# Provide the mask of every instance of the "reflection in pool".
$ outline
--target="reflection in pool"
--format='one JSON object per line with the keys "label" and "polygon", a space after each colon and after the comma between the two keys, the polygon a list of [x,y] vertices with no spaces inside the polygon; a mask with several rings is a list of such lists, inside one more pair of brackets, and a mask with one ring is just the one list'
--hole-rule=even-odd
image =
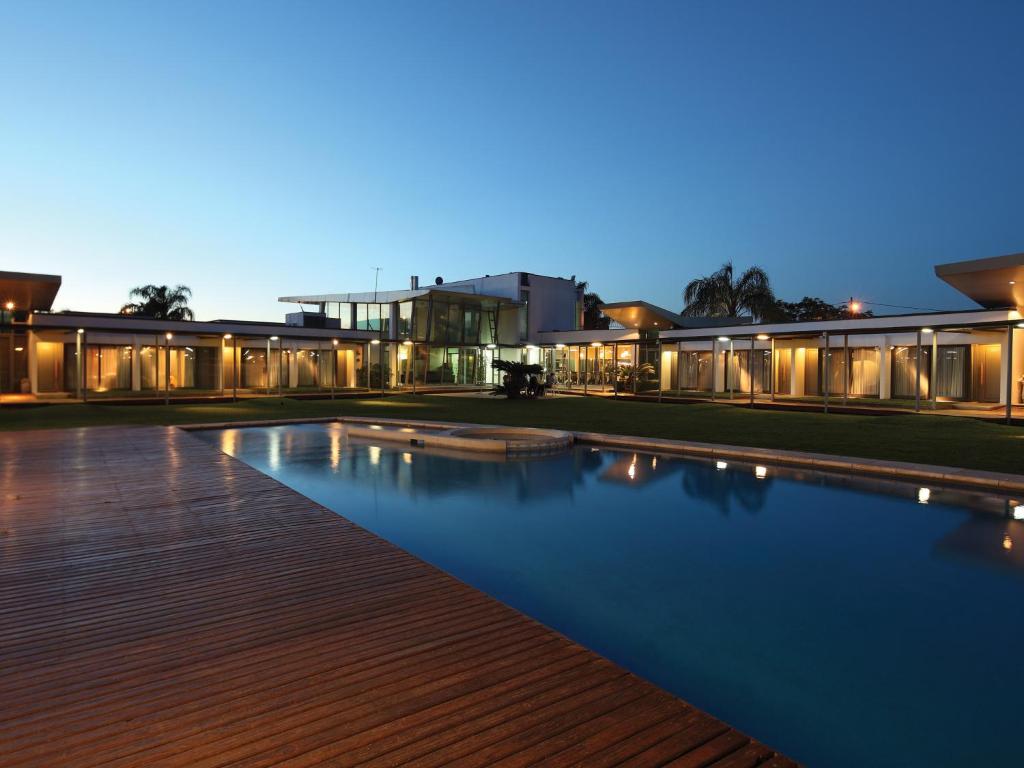
{"label": "reflection in pool", "polygon": [[340,424],[230,430],[197,434],[311,498],[534,617],[810,766],[1020,765],[1016,735],[1024,676],[1017,649],[1024,635],[1024,522],[1009,499],[846,476],[580,447],[566,453],[533,461],[491,461],[347,439]]}

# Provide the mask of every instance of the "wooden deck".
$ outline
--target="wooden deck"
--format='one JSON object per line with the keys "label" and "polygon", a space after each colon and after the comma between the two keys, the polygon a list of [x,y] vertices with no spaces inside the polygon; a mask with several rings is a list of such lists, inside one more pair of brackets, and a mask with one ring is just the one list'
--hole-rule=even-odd
{"label": "wooden deck", "polygon": [[0,433],[0,766],[173,766],[444,765],[790,766],[794,763],[517,612],[444,574],[188,434],[175,429],[146,427]]}

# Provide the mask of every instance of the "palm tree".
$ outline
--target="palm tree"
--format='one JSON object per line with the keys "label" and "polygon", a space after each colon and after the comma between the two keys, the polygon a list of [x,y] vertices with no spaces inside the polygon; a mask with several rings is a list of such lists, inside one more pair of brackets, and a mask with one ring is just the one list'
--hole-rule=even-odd
{"label": "palm tree", "polygon": [[736,317],[745,311],[758,321],[772,315],[776,302],[767,274],[761,267],[753,266],[744,271],[738,280],[734,279],[734,270],[731,260],[713,274],[693,280],[687,285],[683,294],[685,305],[682,314],[686,316]]}
{"label": "palm tree", "polygon": [[536,364],[528,364],[516,361],[496,359],[492,361],[492,367],[503,373],[502,383],[495,386],[491,394],[496,395],[504,394],[510,399],[519,399],[527,396],[529,377],[533,375],[539,375],[543,373],[543,366]]}
{"label": "palm tree", "polygon": [[173,320],[194,320],[194,313],[188,306],[188,301],[192,295],[191,289],[183,285],[169,287],[165,285],[157,286],[152,284],[133,288],[130,292],[130,297],[141,301],[125,303],[120,310],[120,314],[129,314],[140,315],[156,319]]}
{"label": "palm tree", "polygon": [[600,296],[594,292],[588,292],[589,285],[587,281],[582,281],[577,283],[577,289],[583,292],[583,329],[588,330],[607,330],[610,325],[610,317],[604,316],[599,307],[603,302]]}

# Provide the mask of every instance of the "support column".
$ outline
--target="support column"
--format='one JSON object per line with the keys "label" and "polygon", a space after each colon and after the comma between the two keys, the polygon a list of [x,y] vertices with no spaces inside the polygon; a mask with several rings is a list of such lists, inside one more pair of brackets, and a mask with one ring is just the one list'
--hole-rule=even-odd
{"label": "support column", "polygon": [[937,373],[938,353],[937,349],[938,331],[933,329],[932,336],[932,343],[930,367],[929,390],[931,405],[931,409],[935,410],[937,406]]}
{"label": "support column", "polygon": [[636,395],[638,390],[639,366],[639,344],[634,344],[633,347],[633,394]]}
{"label": "support column", "polygon": [[830,374],[830,340],[828,330],[824,334],[824,359],[821,366],[822,374],[822,388],[824,404],[824,413],[828,413]]}
{"label": "support column", "polygon": [[726,360],[725,380],[729,395],[729,399],[733,400],[734,380],[733,370],[735,362],[735,346],[734,341],[730,339],[729,344],[729,351]]}
{"label": "support column", "polygon": [[[775,402],[776,378],[776,372],[775,368],[776,364],[776,349],[774,336],[771,338],[770,345],[769,385],[770,401]],[[790,368],[791,372],[793,367],[791,362]]]}
{"label": "support column", "polygon": [[587,394],[587,364],[589,356],[589,349],[592,348],[589,345],[581,347],[582,357],[583,392],[586,397]]}
{"label": "support column", "polygon": [[915,412],[920,412],[921,388],[921,356],[922,352],[921,339],[921,332],[919,328],[916,334],[916,347],[915,370]]}
{"label": "support column", "polygon": [[282,397],[282,379],[283,355],[283,341],[278,337],[278,350],[279,354],[278,363],[278,397]]}
{"label": "support column", "polygon": [[[663,388],[662,383],[663,379],[664,357],[663,344],[660,337],[657,344],[657,357],[658,369],[656,373],[658,384],[658,403],[662,402],[662,394]],[[669,374],[671,381],[671,365]]]}
{"label": "support column", "polygon": [[169,393],[170,371],[170,336],[165,336],[165,385],[165,405],[169,405]]}
{"label": "support column", "polygon": [[268,336],[266,343],[265,372],[266,385],[265,387],[267,396],[270,396],[271,392],[270,372],[271,342]]}
{"label": "support column", "polygon": [[1012,424],[1013,382],[1013,338],[1014,326],[1010,323],[1007,327],[1006,349],[1006,397],[1005,418],[1007,424]]}
{"label": "support column", "polygon": [[141,370],[140,347],[137,337],[133,335],[131,366],[131,387],[132,391],[141,391]]}
{"label": "support column", "polygon": [[751,334],[748,362],[748,376],[750,392],[750,407],[753,408],[754,404],[754,363],[755,341],[755,336]]}
{"label": "support column", "polygon": [[331,399],[335,400],[335,391],[337,383],[338,351],[338,339],[332,339],[331,362]]}
{"label": "support column", "polygon": [[86,331],[83,331],[77,334],[78,343],[77,346],[77,362],[78,398],[85,402],[87,401],[87,383],[86,378],[87,366],[85,360],[87,349]]}
{"label": "support column", "polygon": [[232,335],[232,367],[231,371],[232,383],[232,398],[233,402],[237,402],[238,375],[238,366],[237,339]]}
{"label": "support column", "polygon": [[848,339],[848,334],[844,334],[844,343],[843,352],[844,356],[843,365],[843,375],[844,379],[843,386],[843,406],[847,405],[848,401],[850,372],[850,363]]}
{"label": "support column", "polygon": [[30,392],[33,396],[38,394],[38,381],[37,340],[36,333],[31,330],[27,330],[26,335],[26,350],[28,365],[28,374],[30,386]]}
{"label": "support column", "polygon": [[711,374],[712,378],[711,383],[711,400],[714,401],[716,396],[717,378],[717,362],[718,358],[717,353],[717,340],[713,339],[712,342],[712,359]]}
{"label": "support column", "polygon": [[889,338],[886,334],[881,337],[879,352],[879,400],[882,401],[891,399],[891,385],[892,353],[890,349]]}

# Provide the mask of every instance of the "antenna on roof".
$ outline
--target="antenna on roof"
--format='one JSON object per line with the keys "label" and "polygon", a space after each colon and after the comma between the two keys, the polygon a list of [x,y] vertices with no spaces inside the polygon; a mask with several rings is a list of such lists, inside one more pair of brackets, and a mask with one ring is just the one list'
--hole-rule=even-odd
{"label": "antenna on roof", "polygon": [[374,296],[374,303],[377,303],[377,299],[378,283],[379,273],[382,268],[378,266],[379,267],[374,267],[375,271]]}

